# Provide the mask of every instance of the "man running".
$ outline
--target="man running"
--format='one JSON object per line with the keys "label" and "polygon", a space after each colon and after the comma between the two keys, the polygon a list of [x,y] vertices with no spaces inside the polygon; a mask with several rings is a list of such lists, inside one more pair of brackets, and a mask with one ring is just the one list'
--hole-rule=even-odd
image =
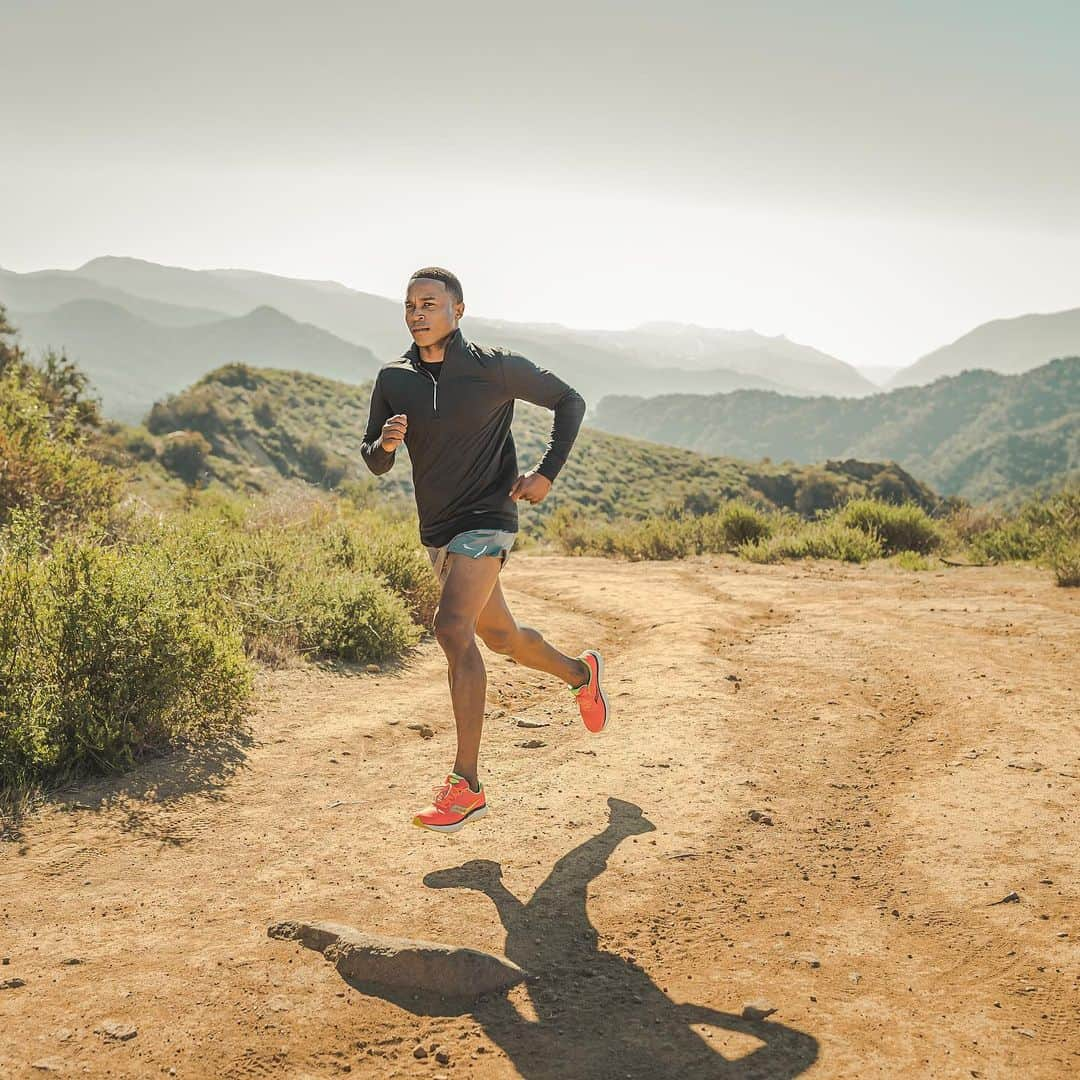
{"label": "man running", "polygon": [[[574,443],[586,407],[583,398],[563,380],[518,354],[466,341],[458,327],[464,308],[462,288],[455,274],[436,266],[413,273],[408,284],[404,315],[414,343],[398,360],[381,367],[374,385],[361,456],[377,476],[393,467],[398,446],[406,444],[411,462],[421,538],[442,588],[433,627],[448,662],[448,677],[457,733],[455,765],[430,805],[413,818],[416,826],[449,833],[486,814],[486,796],[477,775],[486,694],[486,669],[475,639],[478,635],[489,648],[524,665],[559,677],[575,696],[587,730],[603,731],[611,712],[602,688],[603,660],[594,648],[570,658],[550,645],[536,629],[519,625],[508,608],[497,578],[515,540],[518,523],[517,499],[537,504],[548,494]],[[545,454],[534,469],[519,475],[511,425],[516,398],[554,410],[553,426]]]}

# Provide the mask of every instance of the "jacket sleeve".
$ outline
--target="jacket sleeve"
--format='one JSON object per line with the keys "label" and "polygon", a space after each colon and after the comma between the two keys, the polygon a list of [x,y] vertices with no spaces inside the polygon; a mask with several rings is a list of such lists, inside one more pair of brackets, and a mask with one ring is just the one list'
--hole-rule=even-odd
{"label": "jacket sleeve", "polygon": [[502,370],[506,392],[509,397],[527,401],[554,410],[553,426],[546,449],[536,471],[553,482],[564,465],[576,438],[586,409],[586,403],[580,394],[551,371],[541,368],[523,356],[505,352],[502,359]]}
{"label": "jacket sleeve", "polygon": [[382,388],[381,372],[377,375],[373,388],[369,408],[369,415],[364,438],[361,447],[361,455],[369,470],[376,475],[384,474],[393,467],[397,451],[386,451],[380,443],[383,426],[392,413]]}

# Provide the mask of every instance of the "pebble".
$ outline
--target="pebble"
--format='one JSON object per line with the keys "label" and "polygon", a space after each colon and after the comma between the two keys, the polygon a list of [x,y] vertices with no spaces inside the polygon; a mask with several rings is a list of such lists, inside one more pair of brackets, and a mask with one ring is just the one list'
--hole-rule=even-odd
{"label": "pebble", "polygon": [[428,724],[411,724],[407,726],[409,730],[417,731],[422,739],[432,739],[435,733],[433,729]]}
{"label": "pebble", "polygon": [[413,1055],[417,1060],[425,1060],[428,1056],[428,1050],[422,1045],[418,1045],[414,1048]]}
{"label": "pebble", "polygon": [[381,672],[379,665],[374,663],[371,663],[366,666],[366,671],[370,674],[377,674]]}
{"label": "pebble", "polygon": [[525,741],[516,743],[515,745],[520,748],[530,749],[546,747],[546,743],[538,739],[531,739]]}
{"label": "pebble", "polygon": [[543,728],[549,726],[549,722],[533,720],[517,717],[515,722],[519,728],[532,729]]}
{"label": "pebble", "polygon": [[755,809],[756,810],[750,810],[748,815],[751,820],[769,826],[773,825],[773,820],[771,816]]}
{"label": "pebble", "polygon": [[113,1020],[105,1020],[95,1029],[95,1033],[101,1034],[109,1039],[120,1041],[127,1041],[137,1036],[137,1028],[132,1025],[126,1024]]}
{"label": "pebble", "polygon": [[802,954],[793,960],[793,966],[797,966],[801,964],[811,968],[820,968],[821,964],[819,959],[815,956],[811,954]]}
{"label": "pebble", "polygon": [[26,985],[24,980],[16,977],[0,981],[0,990],[7,989],[14,989],[22,987]]}
{"label": "pebble", "polygon": [[763,1020],[778,1010],[770,1002],[764,999],[757,999],[743,1004],[742,1013],[742,1018],[754,1021]]}
{"label": "pebble", "polygon": [[450,1061],[450,1057],[449,1053],[443,1050],[439,1050],[435,1055],[436,1062],[442,1065],[449,1065]]}

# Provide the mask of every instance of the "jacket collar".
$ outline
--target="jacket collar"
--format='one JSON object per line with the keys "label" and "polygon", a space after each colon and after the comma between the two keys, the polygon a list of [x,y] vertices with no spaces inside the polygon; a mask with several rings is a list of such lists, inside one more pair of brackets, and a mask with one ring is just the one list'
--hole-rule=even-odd
{"label": "jacket collar", "polygon": [[[464,338],[459,326],[448,339],[444,351],[444,363],[451,359],[452,355],[465,350],[468,343]],[[414,341],[406,351],[401,354],[402,358],[407,359],[413,368],[419,370],[420,358],[419,345]]]}

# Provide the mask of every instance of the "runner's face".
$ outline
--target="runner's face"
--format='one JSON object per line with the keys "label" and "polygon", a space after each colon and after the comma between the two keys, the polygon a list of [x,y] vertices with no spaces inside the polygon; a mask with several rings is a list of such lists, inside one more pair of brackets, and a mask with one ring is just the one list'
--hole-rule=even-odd
{"label": "runner's face", "polygon": [[428,279],[418,279],[409,285],[405,302],[405,321],[416,343],[421,346],[437,344],[453,333],[464,310],[464,304],[456,304],[445,283]]}

